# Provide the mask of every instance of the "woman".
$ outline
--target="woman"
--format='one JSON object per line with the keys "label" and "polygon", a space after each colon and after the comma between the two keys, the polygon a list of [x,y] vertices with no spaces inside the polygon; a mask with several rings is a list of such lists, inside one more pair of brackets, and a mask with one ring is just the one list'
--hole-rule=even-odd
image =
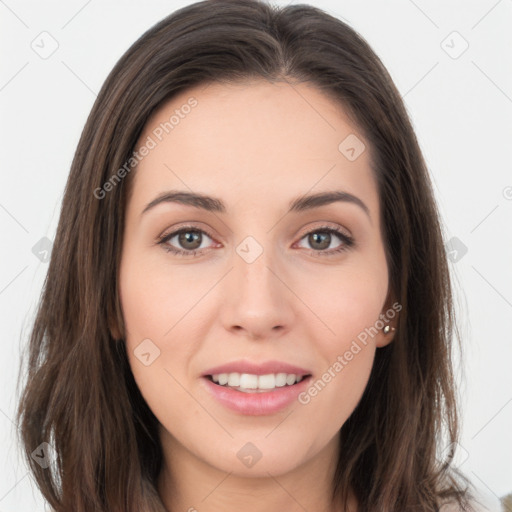
{"label": "woman", "polygon": [[254,0],[200,2],[179,10],[149,30],[122,57],[105,82],[84,129],[69,176],[45,288],[30,341],[27,379],[18,414],[23,445],[40,489],[54,511],[296,510],[335,511],[431,511],[470,508],[469,482],[451,464],[459,430],[450,356],[454,323],[449,276],[438,215],[427,170],[400,95],[380,60],[353,28],[317,9],[304,5],[276,8]]}

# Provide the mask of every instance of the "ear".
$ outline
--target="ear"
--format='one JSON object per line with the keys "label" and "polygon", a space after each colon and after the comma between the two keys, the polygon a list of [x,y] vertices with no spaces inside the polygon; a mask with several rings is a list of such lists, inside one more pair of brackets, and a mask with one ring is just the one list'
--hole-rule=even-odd
{"label": "ear", "polygon": [[396,327],[394,332],[392,329],[388,334],[386,334],[381,330],[377,336],[376,337],[376,346],[377,348],[381,348],[386,346],[391,343],[394,339],[394,336],[396,332]]}
{"label": "ear", "polygon": [[[376,347],[381,348],[390,344],[394,339],[396,335],[398,323],[399,313],[403,306],[394,298],[394,294],[389,293],[381,313],[376,323],[376,327],[380,327],[378,333],[375,338]],[[387,334],[385,331],[386,326],[389,326],[389,331]]]}
{"label": "ear", "polygon": [[119,319],[122,317],[120,312],[115,310],[113,312],[109,307],[108,316],[108,328],[111,336],[115,341],[123,339],[123,333],[122,320]]}
{"label": "ear", "polygon": [[112,338],[117,341],[121,339],[122,339],[121,333],[120,332],[116,324],[111,322],[109,322],[109,331]]}
{"label": "ear", "polygon": [[117,289],[116,292],[112,297],[109,297],[106,308],[106,313],[107,325],[111,338],[117,341],[125,339],[125,331],[124,318],[120,296]]}

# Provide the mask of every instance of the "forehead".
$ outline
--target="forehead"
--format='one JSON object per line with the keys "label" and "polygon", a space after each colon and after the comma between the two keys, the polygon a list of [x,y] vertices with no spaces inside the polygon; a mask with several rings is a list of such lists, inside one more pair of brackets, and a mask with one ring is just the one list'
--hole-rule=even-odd
{"label": "forehead", "polygon": [[148,121],[137,145],[138,149],[145,145],[153,147],[138,163],[134,178],[134,197],[136,201],[149,200],[154,193],[173,188],[188,189],[222,196],[228,204],[247,202],[278,201],[301,194],[334,188],[364,196],[369,203],[378,201],[376,185],[371,167],[369,146],[363,135],[346,114],[341,106],[312,85],[282,82],[272,83],[262,80],[232,83],[213,83],[192,88],[182,92],[161,106]]}

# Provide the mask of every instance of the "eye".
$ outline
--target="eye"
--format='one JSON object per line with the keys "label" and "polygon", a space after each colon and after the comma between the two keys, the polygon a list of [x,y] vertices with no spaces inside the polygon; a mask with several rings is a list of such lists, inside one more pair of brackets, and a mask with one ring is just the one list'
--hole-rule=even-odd
{"label": "eye", "polygon": [[[178,230],[164,235],[158,240],[158,244],[162,245],[166,251],[178,256],[194,256],[208,248],[207,239],[213,241],[213,237],[203,230],[190,226],[186,226]],[[334,255],[352,247],[355,243],[353,238],[339,229],[326,226],[322,226],[305,234],[299,241],[305,240],[311,247],[310,251],[314,256],[323,255]],[[340,243],[333,247],[331,246],[336,237]]]}
{"label": "eye", "polygon": [[189,226],[165,235],[159,239],[158,243],[162,245],[166,251],[170,252],[177,255],[183,255],[192,256],[201,251],[206,248],[203,244],[205,238],[212,240],[211,236],[203,230]]}
{"label": "eye", "polygon": [[[340,230],[332,227],[323,226],[307,233],[306,235],[301,238],[301,241],[305,239],[306,241],[313,249],[312,253],[315,255],[331,255],[336,254],[351,248],[354,244],[354,239]],[[342,242],[333,248],[331,245],[336,238]]]}

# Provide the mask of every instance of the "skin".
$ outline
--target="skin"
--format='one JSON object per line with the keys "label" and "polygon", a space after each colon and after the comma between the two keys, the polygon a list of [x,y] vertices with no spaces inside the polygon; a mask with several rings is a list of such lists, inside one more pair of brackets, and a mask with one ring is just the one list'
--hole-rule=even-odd
{"label": "skin", "polygon": [[[165,460],[157,488],[168,510],[231,511],[342,511],[330,503],[331,481],[340,448],[337,433],[356,406],[366,388],[376,349],[389,343],[394,335],[379,332],[306,406],[296,402],[279,413],[261,416],[244,415],[227,409],[206,393],[200,375],[211,367],[243,358],[254,361],[281,360],[308,369],[317,379],[344,353],[363,330],[373,325],[392,303],[388,296],[388,270],[380,228],[378,188],[370,166],[369,145],[337,104],[309,84],[269,83],[263,80],[232,84],[210,84],[187,90],[162,106],[149,120],[137,147],[192,96],[199,102],[137,165],[127,206],[120,276],[120,296],[125,323],[127,351],[135,380],[150,408],[161,423],[160,434]],[[227,213],[214,213],[178,203],[161,203],[142,214],[145,207],[158,195],[171,189],[206,194],[223,200]],[[356,204],[341,201],[303,212],[287,213],[289,201],[305,194],[339,189],[355,195],[368,206],[369,216]],[[214,236],[202,234],[201,254],[178,256],[166,251],[157,239],[189,224]],[[339,228],[353,237],[356,245],[331,256],[321,254],[308,233],[321,233],[324,225]],[[341,141],[354,132],[368,149],[351,162],[337,149]],[[264,251],[250,264],[235,249],[248,235],[254,238]],[[147,367],[133,353],[145,338],[160,349],[160,355]],[[253,443],[263,455],[253,467],[245,467],[236,454],[247,442]],[[331,252],[345,242],[333,234],[327,250]],[[166,244],[182,250],[189,249],[176,236]],[[356,511],[356,502],[352,497],[349,510]]]}

